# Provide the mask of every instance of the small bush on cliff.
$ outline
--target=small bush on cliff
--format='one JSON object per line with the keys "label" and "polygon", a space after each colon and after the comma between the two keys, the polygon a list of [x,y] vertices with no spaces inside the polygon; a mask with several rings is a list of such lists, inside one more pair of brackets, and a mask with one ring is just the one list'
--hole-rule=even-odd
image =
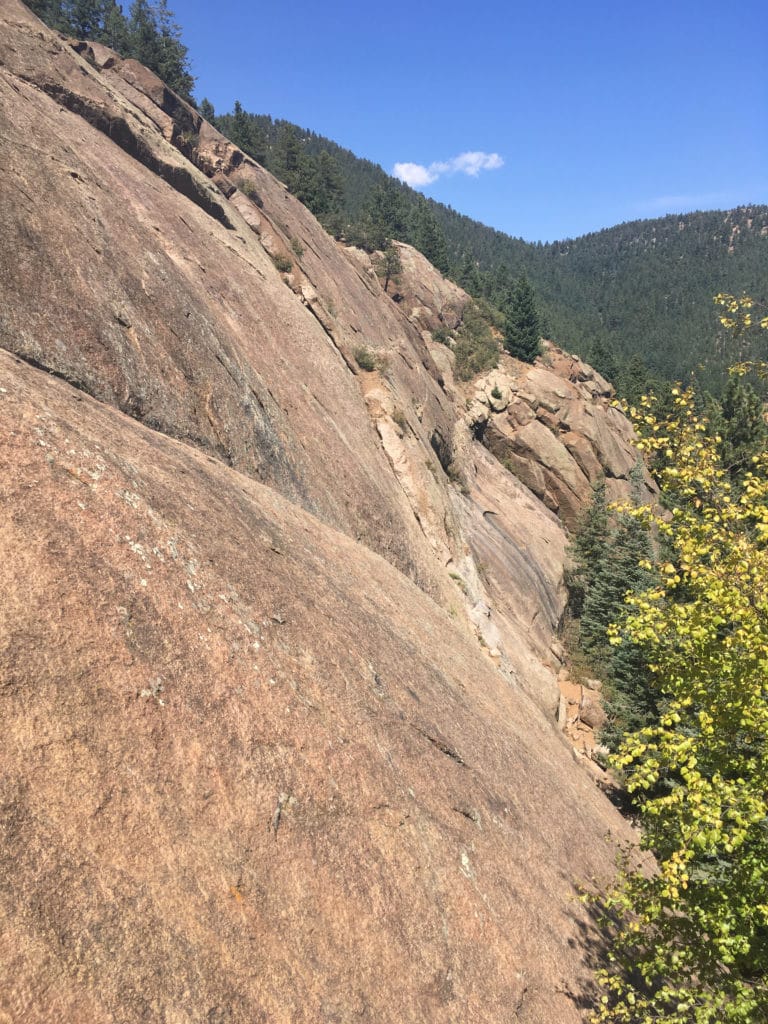
{"label": "small bush on cliff", "polygon": [[438,343],[450,347],[452,339],[451,333],[446,326],[441,326],[432,332],[432,340]]}
{"label": "small bush on cliff", "polygon": [[377,369],[377,361],[373,352],[365,346],[360,346],[355,348],[353,353],[355,360],[360,368],[367,372],[371,372]]}
{"label": "small bush on cliff", "polygon": [[493,335],[491,327],[473,302],[465,309],[462,323],[459,329],[454,351],[455,356],[454,371],[457,378],[466,381],[478,374],[494,368],[498,365],[499,353],[498,344]]}
{"label": "small bush on cliff", "polygon": [[281,254],[272,255],[272,261],[277,270],[282,273],[289,273],[293,267],[293,261],[288,257]]}

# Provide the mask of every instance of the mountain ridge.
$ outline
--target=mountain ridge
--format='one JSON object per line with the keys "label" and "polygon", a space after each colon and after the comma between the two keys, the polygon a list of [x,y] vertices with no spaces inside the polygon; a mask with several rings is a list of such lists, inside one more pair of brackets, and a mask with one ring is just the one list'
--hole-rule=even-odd
{"label": "mountain ridge", "polygon": [[[746,204],[730,210],[701,211],[628,221],[579,236],[552,242],[528,242],[468,217],[392,178],[383,168],[319,134],[280,119],[241,112],[241,123],[230,114],[215,118],[222,131],[234,137],[248,123],[259,138],[257,158],[279,176],[281,165],[280,148],[287,134],[295,136],[311,157],[326,152],[337,161],[344,183],[343,212],[348,224],[360,220],[374,188],[394,189],[412,213],[424,204],[440,225],[447,245],[450,276],[473,294],[501,304],[513,278],[524,272],[535,286],[551,337],[588,359],[606,345],[624,365],[634,356],[643,359],[650,374],[667,380],[688,379],[694,372],[704,385],[718,390],[729,361],[711,298],[720,292],[748,293],[760,302],[768,301],[762,269],[768,257],[768,205]],[[392,235],[419,247],[419,238],[392,225]],[[240,142],[248,151],[247,137]]]}

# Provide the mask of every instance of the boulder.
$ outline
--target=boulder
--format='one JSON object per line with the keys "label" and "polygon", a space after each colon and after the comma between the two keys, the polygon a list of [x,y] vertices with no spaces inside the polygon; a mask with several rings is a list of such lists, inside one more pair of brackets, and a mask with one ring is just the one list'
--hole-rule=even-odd
{"label": "boulder", "polygon": [[600,695],[597,691],[589,690],[583,687],[582,692],[579,714],[580,720],[595,731],[600,730],[607,720],[607,716],[603,708]]}

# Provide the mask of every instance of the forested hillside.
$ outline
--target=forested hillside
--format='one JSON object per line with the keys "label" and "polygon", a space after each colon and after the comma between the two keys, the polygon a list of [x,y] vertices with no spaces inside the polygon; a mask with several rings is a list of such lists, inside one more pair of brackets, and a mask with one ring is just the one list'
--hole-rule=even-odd
{"label": "forested hillside", "polygon": [[[215,119],[223,132],[261,161],[322,215],[330,199],[335,214],[328,228],[357,241],[372,207],[380,207],[382,193],[388,196],[388,232],[434,256],[418,233],[426,218],[439,229],[450,275],[471,292],[502,306],[512,282],[524,272],[534,286],[547,329],[556,341],[591,359],[611,378],[628,373],[631,357],[640,357],[652,375],[668,379],[687,378],[694,372],[705,385],[719,387],[726,359],[720,350],[721,334],[711,297],[718,292],[747,292],[761,300],[766,298],[764,267],[768,258],[768,208],[761,206],[687,214],[630,222],[578,238],[551,243],[529,243],[479,223],[389,177],[381,167],[315,133],[265,115],[249,115],[238,103],[234,112]],[[643,373],[635,358],[633,371]]]}

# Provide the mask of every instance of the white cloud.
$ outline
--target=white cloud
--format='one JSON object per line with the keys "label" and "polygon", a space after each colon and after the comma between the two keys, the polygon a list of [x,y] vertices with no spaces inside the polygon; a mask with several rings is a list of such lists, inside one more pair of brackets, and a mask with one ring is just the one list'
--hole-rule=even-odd
{"label": "white cloud", "polygon": [[393,172],[394,176],[413,187],[423,186],[431,183],[436,180],[439,174],[422,165],[408,162],[403,162],[394,164]]}
{"label": "white cloud", "polygon": [[463,153],[446,161],[433,162],[428,166],[407,162],[395,163],[393,170],[394,176],[412,187],[418,187],[430,184],[442,176],[448,174],[462,173],[472,177],[477,177],[481,171],[501,168],[505,162],[499,154],[474,151]]}

